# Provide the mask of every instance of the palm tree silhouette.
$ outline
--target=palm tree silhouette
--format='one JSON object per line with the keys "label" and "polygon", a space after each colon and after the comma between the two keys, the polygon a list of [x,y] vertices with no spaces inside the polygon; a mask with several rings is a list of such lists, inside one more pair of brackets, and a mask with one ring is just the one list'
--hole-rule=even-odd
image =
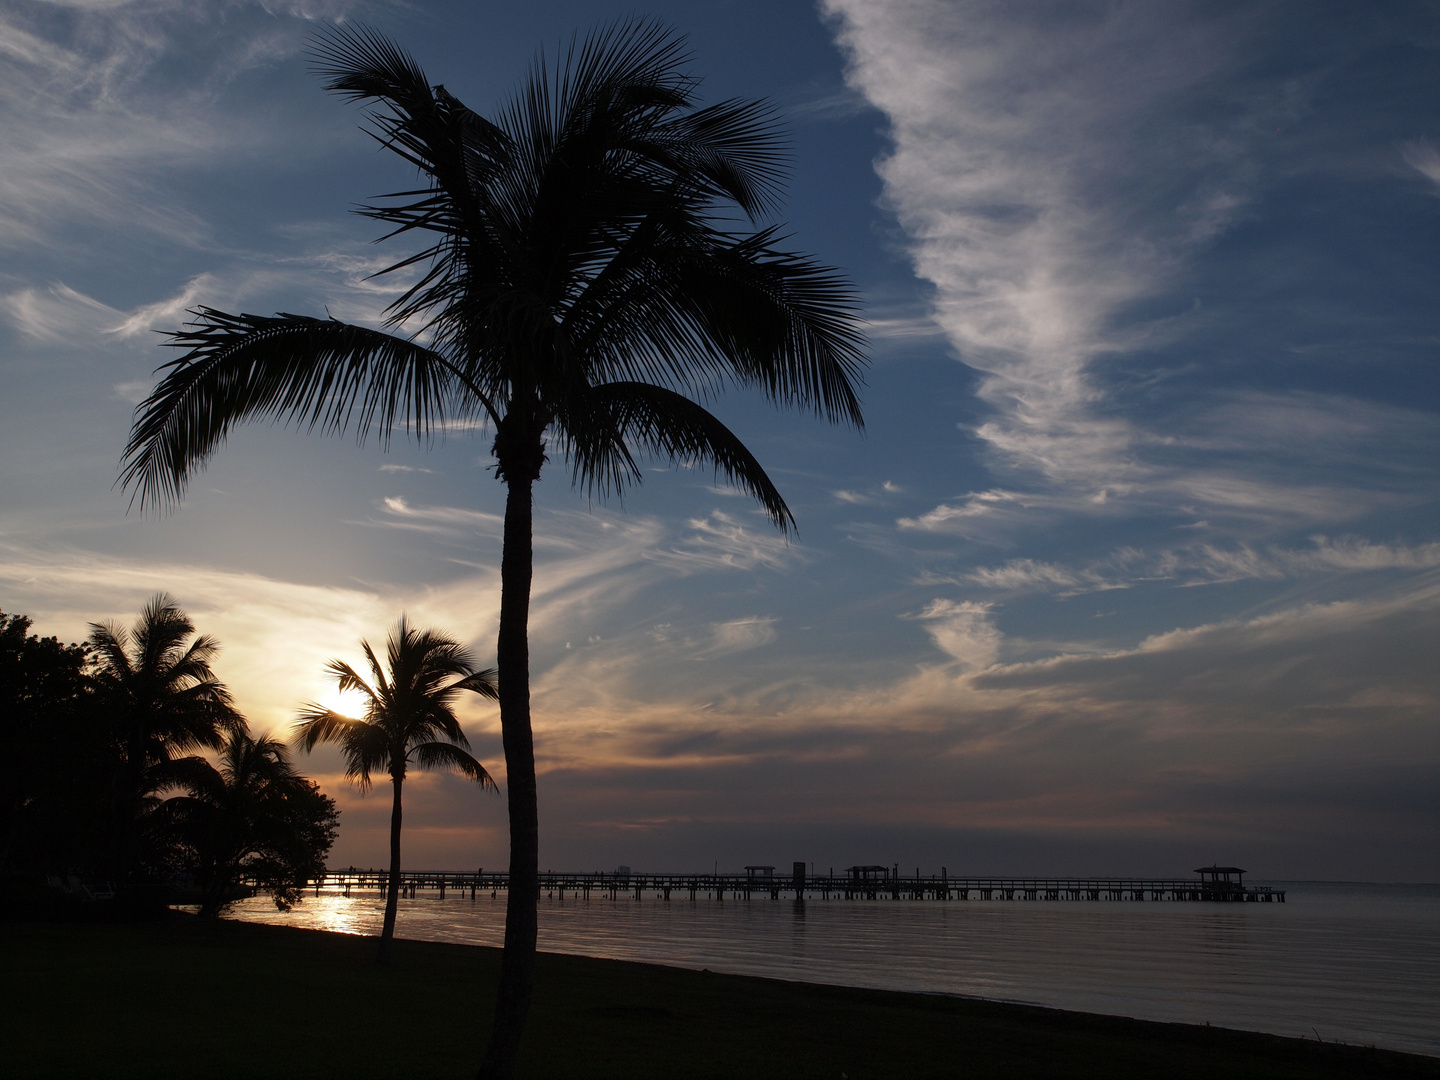
{"label": "palm tree silhouette", "polygon": [[342,660],[331,660],[327,669],[337,677],[340,691],[360,691],[367,697],[364,718],[351,718],[317,705],[308,705],[300,712],[294,740],[308,752],[321,742],[339,743],[347,765],[347,776],[365,792],[370,788],[372,771],[387,770],[393,786],[387,899],[377,962],[387,961],[397,914],[401,867],[402,788],[409,764],[425,769],[452,768],[491,790],[498,790],[487,770],[467,752],[469,744],[453,712],[453,702],[466,689],[496,700],[493,668],[475,672],[473,660],[457,641],[434,631],[413,628],[403,615],[387,642],[388,676],[368,642],[361,643],[373,677],[373,686]]}
{"label": "palm tree silhouette", "polygon": [[332,29],[314,49],[326,88],[352,101],[372,102],[370,133],[417,170],[419,185],[360,211],[402,235],[428,236],[427,246],[386,270],[424,269],[388,310],[387,331],[297,315],[257,316],[200,308],[169,344],[187,349],[137,411],[121,474],[143,505],[177,503],[192,475],[241,421],[287,418],[326,431],[374,432],[387,443],[397,422],[423,438],[442,420],[479,419],[493,425],[496,476],[506,484],[497,664],[512,843],[505,943],[493,1035],[481,1075],[511,1076],[533,985],[538,889],[538,831],[527,634],[532,568],[533,487],[552,448],[568,460],[573,482],[603,497],[642,480],[637,453],[681,463],[706,462],[754,497],[783,533],[794,523],[789,507],[748,448],[699,403],[730,386],[756,388],[776,403],[809,408],[831,421],[863,426],[856,389],[866,357],[854,293],[840,272],[781,248],[778,227],[755,225],[778,201],[785,154],[771,108],[734,99],[699,108],[681,37],[653,21],[623,21],[576,40],[553,76],[542,59],[493,121],[470,110],[385,37],[363,28]]}
{"label": "palm tree silhouette", "polygon": [[334,805],[317,791],[313,783],[295,771],[285,744],[268,736],[251,737],[244,731],[233,731],[221,751],[218,768],[202,756],[178,759],[171,770],[172,778],[187,793],[168,798],[159,809],[191,853],[201,897],[200,915],[213,917],[222,911],[243,874],[253,874],[271,888],[280,904],[287,908],[307,876],[321,869],[334,834]]}
{"label": "palm tree silhouette", "polygon": [[159,802],[155,793],[174,782],[173,766],[178,756],[204,748],[219,749],[227,734],[243,731],[245,722],[233,706],[228,689],[215,677],[210,665],[219,649],[218,641],[205,634],[186,642],[195,629],[189,618],[167,594],[158,593],[148,602],[131,630],[110,622],[92,625],[89,642],[94,660],[93,681],[110,726],[117,766],[111,782],[111,870],[120,884],[128,883],[136,871],[139,838],[146,812]]}

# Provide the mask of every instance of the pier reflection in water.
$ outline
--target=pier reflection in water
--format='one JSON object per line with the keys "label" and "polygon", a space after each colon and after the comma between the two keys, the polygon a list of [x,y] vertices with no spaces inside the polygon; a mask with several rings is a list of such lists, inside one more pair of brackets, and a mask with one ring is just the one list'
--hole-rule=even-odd
{"label": "pier reflection in water", "polygon": [[[1287,884],[1287,904],[1059,903],[983,900],[927,902],[770,899],[639,899],[632,893],[541,899],[540,946],[548,950],[790,979],[916,991],[973,995],[1159,1020],[1205,1023],[1440,1055],[1440,887],[1306,884]],[[499,946],[503,937],[505,897],[451,890],[445,900],[425,891],[401,903],[397,932],[402,937]],[[260,898],[236,905],[235,918],[354,933],[378,933],[384,905],[377,891],[311,896],[287,915]]]}

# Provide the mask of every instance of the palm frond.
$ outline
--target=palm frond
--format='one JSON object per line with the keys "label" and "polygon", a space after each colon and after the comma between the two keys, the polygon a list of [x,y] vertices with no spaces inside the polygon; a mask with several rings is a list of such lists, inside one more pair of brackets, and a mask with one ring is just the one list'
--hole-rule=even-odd
{"label": "palm frond", "polygon": [[103,678],[114,679],[124,679],[133,672],[128,652],[129,634],[125,628],[111,621],[103,623],[90,623],[89,644],[98,667],[98,675]]}
{"label": "palm frond", "polygon": [[498,792],[498,786],[490,775],[476,759],[459,747],[447,742],[432,741],[419,744],[411,748],[410,753],[416,764],[425,769],[450,768],[475,781],[483,788]]}
{"label": "palm frond", "polygon": [[[358,691],[366,695],[372,704],[379,702],[379,694],[348,663],[338,660],[331,660],[327,665],[327,670],[337,678],[339,692]],[[362,642],[362,647],[369,657],[373,667],[376,663],[367,643]],[[383,679],[383,670],[374,669]]]}
{"label": "palm frond", "polygon": [[368,641],[362,640],[361,647],[371,669],[372,677],[375,681],[376,691],[370,696],[378,703],[382,702],[391,696],[392,687],[386,676],[386,670],[380,663]]}
{"label": "palm frond", "polygon": [[308,752],[322,742],[342,742],[358,728],[367,728],[372,726],[363,721],[348,717],[313,703],[307,703],[302,707],[292,728],[292,740],[303,749]]}
{"label": "palm frond", "polygon": [[474,672],[454,684],[452,689],[470,691],[494,701],[499,701],[498,695],[497,670],[492,667]]}
{"label": "palm frond", "polygon": [[158,370],[167,372],[155,390],[140,406],[122,460],[121,482],[144,506],[177,503],[191,477],[238,424],[254,419],[290,420],[329,432],[343,432],[353,423],[362,441],[374,427],[387,443],[397,422],[423,437],[444,414],[444,403],[453,390],[454,372],[439,354],[413,341],[335,320],[284,314],[274,317],[230,314],[200,307],[186,329],[170,333],[170,345],[190,350]]}
{"label": "palm frond", "polygon": [[588,408],[563,417],[575,480],[602,494],[622,491],[626,484],[639,481],[642,475],[627,446],[632,441],[645,451],[676,462],[703,461],[711,463],[726,479],[757,499],[778,528],[785,533],[794,527],[794,517],[782,497],[755,457],[734,434],[704,408],[679,393],[646,383],[620,382],[597,386],[586,403]]}
{"label": "palm frond", "polygon": [[147,602],[134,626],[132,638],[135,643],[139,669],[158,675],[175,664],[184,641],[194,630],[193,624],[173,599],[164,592],[156,594]]}
{"label": "palm frond", "polygon": [[858,319],[858,300],[840,273],[807,257],[774,249],[772,230],[740,238],[717,233],[685,214],[673,210],[633,234],[628,245],[565,314],[565,331],[574,351],[588,358],[594,381],[646,380],[707,393],[726,382],[757,387],[778,404],[810,407],[822,417],[864,428],[857,387],[863,383],[865,341]]}
{"label": "palm frond", "polygon": [[167,761],[156,766],[151,775],[159,790],[174,787],[184,787],[193,797],[215,799],[224,788],[224,777],[205,757],[192,755]]}

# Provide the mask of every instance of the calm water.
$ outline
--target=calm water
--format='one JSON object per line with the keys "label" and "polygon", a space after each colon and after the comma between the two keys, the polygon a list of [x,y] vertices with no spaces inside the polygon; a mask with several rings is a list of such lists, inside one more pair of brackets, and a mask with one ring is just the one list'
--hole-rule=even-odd
{"label": "calm water", "polygon": [[[543,899],[540,908],[540,947],[544,950],[814,982],[977,996],[1158,1020],[1203,1023],[1440,1055],[1440,887],[1275,882],[1290,891],[1285,905],[1151,902],[855,901],[725,900]],[[432,895],[401,901],[397,933],[402,937],[498,946],[503,939],[504,896],[476,898],[452,890],[443,901]],[[260,898],[235,906],[237,918],[350,933],[378,934],[384,908],[379,894],[310,897],[287,915]]]}

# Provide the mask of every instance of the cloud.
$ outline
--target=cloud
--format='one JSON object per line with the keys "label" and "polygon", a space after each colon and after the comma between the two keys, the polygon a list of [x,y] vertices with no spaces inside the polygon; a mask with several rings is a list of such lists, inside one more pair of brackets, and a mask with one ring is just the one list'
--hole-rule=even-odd
{"label": "cloud", "polygon": [[[745,615],[682,627],[599,631],[586,611],[586,589],[611,579],[584,559],[536,585],[555,609],[539,618],[533,703],[551,851],[581,858],[585,843],[610,843],[620,829],[643,851],[679,830],[692,843],[749,820],[796,844],[810,823],[834,831],[807,843],[844,846],[874,827],[923,836],[932,860],[974,828],[1006,830],[1013,860],[1037,837],[1063,834],[1065,852],[1151,837],[1155,857],[1224,840],[1238,857],[1261,852],[1270,868],[1358,866],[1361,831],[1410,843],[1437,765],[1432,722],[1440,688],[1426,652],[1440,627],[1440,589],[1432,581],[1371,600],[1295,606],[1259,617],[1217,621],[1154,634],[1128,649],[1007,664],[992,605],[936,598],[913,617],[944,655],[939,661],[860,671],[843,655],[797,674],[770,615]],[[334,655],[359,663],[358,640],[379,640],[400,610],[490,648],[497,593],[493,572],[477,572],[435,587],[309,586],[206,566],[107,558],[70,550],[45,556],[2,550],[0,584],[25,609],[44,612],[36,630],[75,640],[92,618],[130,620],[152,591],[166,587],[224,647],[218,666],[257,727],[283,729],[297,704],[329,690],[323,663]],[[461,846],[505,842],[467,793],[442,786],[420,799],[457,838],[432,838],[437,865],[457,858]],[[1429,558],[1335,543],[1322,559],[1362,565]],[[478,754],[498,763],[493,709],[469,717]],[[714,677],[656,678],[676,656],[698,656],[722,671]],[[559,634],[598,639],[553,661],[544,658],[543,643]],[[363,812],[347,842],[357,852],[373,837]],[[1056,872],[1044,856],[1024,855],[1035,872]]]}
{"label": "cloud", "polygon": [[0,188],[0,245],[51,243],[58,227],[70,221],[155,230],[176,238],[199,231],[197,221],[172,204],[161,210],[146,196],[152,187],[143,177],[151,169],[202,159],[207,152],[220,152],[223,135],[178,104],[155,101],[143,109],[132,109],[134,85],[164,49],[159,23],[117,6],[106,9],[86,8],[77,17],[83,29],[68,41],[51,41],[22,23],[17,13],[0,19],[0,111],[8,134],[7,166]]}
{"label": "cloud", "polygon": [[993,488],[983,491],[968,493],[955,501],[941,503],[923,514],[896,519],[896,526],[902,531],[955,535],[983,542],[996,542],[1012,534],[1021,527],[1047,525],[1067,514],[1078,513],[1090,514],[1111,512],[1114,508],[1110,500],[1111,488],[1084,494],[1052,494]]}
{"label": "cloud", "polygon": [[831,92],[784,102],[782,108],[788,118],[804,121],[826,121],[845,120],[869,111],[872,107],[867,98],[854,87],[847,86]]}
{"label": "cloud", "polygon": [[944,328],[931,317],[927,316],[872,317],[866,320],[865,328],[868,336],[873,340],[928,340],[945,334]]}
{"label": "cloud", "polygon": [[203,302],[215,305],[220,289],[214,275],[207,271],[191,279],[178,294],[172,297],[136,308],[109,330],[121,337],[132,337],[156,330],[174,330],[186,321],[189,311]]}
{"label": "cloud", "polygon": [[751,616],[713,624],[710,631],[711,638],[708,645],[695,654],[697,659],[702,659],[739,654],[770,644],[776,639],[775,623],[779,620],[773,616]]}
{"label": "cloud", "polygon": [[996,662],[1000,651],[1001,635],[991,619],[991,605],[977,602],[934,599],[916,618],[923,621],[937,648],[949,655],[964,672],[982,671]]}
{"label": "cloud", "polygon": [[[1222,28],[1136,5],[1118,5],[1064,21],[989,2],[958,3],[826,0],[849,58],[848,79],[889,117],[893,151],[878,165],[889,201],[910,238],[917,273],[936,285],[935,317],[969,364],[984,373],[979,392],[994,412],[976,431],[1004,459],[1056,482],[1115,483],[1134,479],[1131,423],[1096,411],[1101,392],[1088,370],[1094,359],[1143,341],[1146,329],[1120,329],[1116,318],[1124,308],[1159,291],[1194,245],[1218,234],[1243,211],[1250,184],[1248,161],[1235,136],[1257,118],[1242,115],[1225,130],[1185,120],[1169,106],[1177,98],[1202,92],[1228,60]],[[1153,181],[1144,189],[1132,182],[1137,166]],[[1249,109],[1268,108],[1262,96]]]}
{"label": "cloud", "polygon": [[[1416,881],[1434,872],[1433,845],[1414,846],[1436,814],[1430,786],[1438,772],[1433,721],[1440,681],[1425,652],[1440,627],[1440,588],[1431,583],[1366,601],[1293,606],[1256,618],[1223,620],[1153,635],[1129,648],[1006,664],[996,661],[1004,646],[989,605],[937,600],[915,616],[946,655],[945,660],[846,685],[842,670],[801,687],[752,677],[720,698],[692,697],[661,681],[629,651],[598,654],[589,666],[553,670],[535,700],[542,767],[558,820],[550,844],[580,844],[573,821],[609,823],[587,834],[593,844],[622,829],[636,847],[720,835],[743,822],[823,851],[852,844],[870,828],[900,844],[920,829],[917,858],[972,850],[971,829],[998,829],[1008,838],[1000,855],[1047,872],[1091,843],[1112,854],[1131,844],[1154,845],[1145,862],[1218,845],[1273,872],[1355,874],[1376,853]],[[641,646],[663,652],[674,631]],[[1020,854],[1050,836],[1045,856]]]}
{"label": "cloud", "polygon": [[[1027,7],[984,0],[828,0],[822,5],[848,58],[847,79],[886,115],[891,150],[876,166],[919,277],[934,286],[933,319],[979,378],[980,417],[962,424],[980,438],[1003,497],[975,493],[900,519],[901,528],[995,541],[1016,528],[1049,525],[1063,515],[1137,517],[1192,506],[1215,527],[1247,532],[1264,525],[1332,524],[1397,504],[1397,492],[1414,487],[1375,419],[1408,411],[1338,395],[1225,393],[1223,356],[1169,358],[1242,316],[1229,308],[1203,309],[1187,291],[1218,272],[1215,241],[1268,206],[1268,179],[1279,170],[1274,132],[1312,111],[1324,62],[1281,79],[1253,63],[1278,27],[1267,18],[1243,19],[1201,7],[1130,3]],[[1318,176],[1336,150],[1305,144],[1282,162],[1285,176]],[[1440,160],[1426,143],[1404,148],[1408,164],[1424,173]],[[1318,480],[1316,456],[1343,466]],[[896,333],[915,332],[920,321],[901,318]]]}
{"label": "cloud", "polygon": [[[1422,734],[1409,726],[1418,721],[1429,727],[1440,686],[1424,656],[1426,635],[1440,623],[1440,587],[1432,580],[1367,599],[1296,605],[1252,618],[1229,619],[1150,635],[1134,647],[1098,655],[1066,655],[990,669],[972,680],[977,691],[1019,692],[1031,708],[1107,713],[1174,739],[1242,730],[1273,754],[1302,753],[1292,736],[1363,738],[1367,723],[1377,740],[1394,724],[1406,729],[1405,740]],[[1226,749],[1220,756],[1234,763],[1236,756]]]}
{"label": "cloud", "polygon": [[719,510],[715,510],[705,517],[688,519],[685,531],[678,541],[661,549],[647,551],[645,557],[686,573],[718,569],[750,570],[760,568],[776,570],[804,561],[805,557],[797,545],[778,535],[771,526],[754,532],[736,518]]}
{"label": "cloud", "polygon": [[1402,148],[1402,157],[1405,162],[1435,184],[1440,188],[1440,153],[1427,142],[1422,140],[1404,144]]}
{"label": "cloud", "polygon": [[344,587],[310,585],[203,565],[128,559],[72,550],[39,554],[0,546],[0,579],[11,602],[37,614],[37,630],[76,641],[86,637],[88,623],[112,620],[128,626],[151,595],[164,590],[176,598],[202,632],[215,635],[224,647],[215,670],[236,691],[237,703],[258,731],[285,730],[302,701],[318,699],[330,685],[323,667],[335,655],[360,665],[359,640],[380,638],[403,610],[421,625],[437,625],[462,638],[482,636],[487,649],[498,607],[492,584],[480,576],[449,583],[444,588]]}
{"label": "cloud", "polygon": [[451,506],[412,506],[404,497],[388,496],[382,499],[383,511],[393,524],[456,535],[459,530],[482,533],[497,539],[503,532],[503,515]]}
{"label": "cloud", "polygon": [[927,575],[923,581],[974,585],[986,589],[1016,593],[1042,592],[1066,595],[1132,586],[1144,582],[1167,581],[1189,586],[1265,580],[1281,581],[1319,574],[1347,574],[1386,571],[1424,571],[1440,568],[1440,542],[1414,545],[1376,543],[1359,537],[1331,538],[1317,534],[1308,548],[1204,543],[1162,549],[1149,555],[1132,547],[1117,550],[1103,559],[1074,568],[1032,559],[1014,559],[998,566],[978,568],[955,576]]}
{"label": "cloud", "polygon": [[[377,5],[345,0],[279,6],[257,2],[210,5],[149,0],[109,3],[94,1],[12,7],[0,16],[0,119],[7,133],[6,168],[0,176],[0,246],[57,248],[79,228],[105,227],[112,239],[141,237],[189,247],[204,242],[213,232],[175,182],[176,173],[244,162],[254,153],[312,151],[317,139],[288,125],[268,124],[237,110],[237,102],[253,96],[228,92],[236,80],[257,69],[299,54],[316,17],[332,18]],[[54,17],[55,7],[68,9],[63,17]]]}
{"label": "cloud", "polygon": [[93,338],[111,328],[121,316],[120,312],[61,283],[55,283],[45,289],[28,287],[0,296],[0,310],[14,327],[32,341],[48,344],[76,342],[81,336]]}
{"label": "cloud", "polygon": [[1079,584],[1081,579],[1073,572],[1062,568],[1054,564],[1030,559],[1015,559],[999,567],[980,568],[965,575],[966,580],[985,588],[1024,591],[1039,588],[1063,587],[1068,588]]}
{"label": "cloud", "polygon": [[[1113,518],[1147,513],[1204,515],[1213,525],[1244,534],[1259,528],[1332,526],[1380,510],[1414,504],[1425,496],[1416,490],[1416,474],[1434,472],[1426,463],[1438,448],[1433,417],[1419,409],[1307,392],[1272,393],[1227,391],[1208,394],[1203,402],[1169,418],[1164,433],[1136,433],[1152,458],[1131,482],[1032,488],[996,487],[941,502],[925,513],[897,519],[899,529],[960,536],[988,542],[1011,538],[1021,529],[1037,530],[1069,515]],[[1395,454],[1401,443],[1415,456]]]}
{"label": "cloud", "polygon": [[[175,331],[190,320],[189,312],[202,305],[235,311],[273,302],[366,325],[381,326],[384,306],[404,287],[399,277],[381,289],[365,277],[387,264],[380,260],[360,261],[331,246],[282,254],[227,251],[225,267],[196,275],[174,294],[127,310],[118,309],[58,281],[46,287],[27,286],[0,295],[0,314],[25,336],[36,343],[92,351],[109,345],[110,338],[153,357],[157,331]],[[442,425],[446,431],[470,431],[478,425],[473,421],[449,421]],[[335,238],[321,237],[322,246]]]}

